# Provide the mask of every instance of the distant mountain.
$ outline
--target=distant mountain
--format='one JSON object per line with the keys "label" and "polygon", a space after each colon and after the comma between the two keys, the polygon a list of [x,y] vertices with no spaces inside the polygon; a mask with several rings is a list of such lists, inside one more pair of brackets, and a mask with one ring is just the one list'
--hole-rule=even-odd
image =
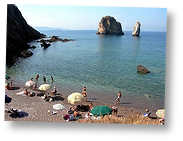
{"label": "distant mountain", "polygon": [[61,28],[47,27],[34,27],[35,29],[40,31],[41,29],[41,31],[44,30],[63,30],[61,31],[71,30],[66,28]]}

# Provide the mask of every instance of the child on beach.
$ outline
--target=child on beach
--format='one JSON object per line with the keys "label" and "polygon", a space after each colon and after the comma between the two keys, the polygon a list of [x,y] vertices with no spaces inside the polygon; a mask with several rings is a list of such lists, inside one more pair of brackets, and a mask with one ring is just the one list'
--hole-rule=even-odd
{"label": "child on beach", "polygon": [[87,97],[86,86],[83,87],[83,92],[82,93],[84,97],[85,101],[87,101]]}
{"label": "child on beach", "polygon": [[115,101],[115,106],[118,102],[119,105],[121,96],[121,92],[120,90],[117,96],[117,99]]}

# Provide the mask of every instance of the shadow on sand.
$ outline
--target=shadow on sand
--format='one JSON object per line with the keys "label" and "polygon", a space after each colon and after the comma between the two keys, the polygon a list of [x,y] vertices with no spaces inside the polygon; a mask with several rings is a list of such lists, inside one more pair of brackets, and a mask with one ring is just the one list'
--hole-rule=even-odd
{"label": "shadow on sand", "polygon": [[28,116],[29,114],[23,111],[19,111],[21,112],[14,112],[9,115],[10,117],[15,118],[20,118]]}
{"label": "shadow on sand", "polygon": [[127,102],[123,102],[123,103],[118,104],[120,105],[131,105],[133,103]]}
{"label": "shadow on sand", "polygon": [[65,99],[63,97],[59,96],[54,96],[56,97],[52,97],[53,101],[63,101]]}

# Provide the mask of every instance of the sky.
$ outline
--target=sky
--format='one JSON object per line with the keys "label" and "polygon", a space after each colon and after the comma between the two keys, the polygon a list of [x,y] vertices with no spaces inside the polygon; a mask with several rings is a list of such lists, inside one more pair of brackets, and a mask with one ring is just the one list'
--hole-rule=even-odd
{"label": "sky", "polygon": [[167,9],[165,8],[152,8],[118,7],[114,7],[92,6],[74,6],[52,5],[43,5],[17,4],[17,6],[26,20],[28,24],[34,27],[42,27],[42,26],[58,28],[67,28],[71,30],[96,30],[98,29],[98,25],[102,17],[106,16],[107,15],[112,16],[118,21],[122,24],[122,30],[125,31],[132,31],[137,20],[141,23],[141,30],[144,31],[166,31],[167,15]]}
{"label": "sky", "polygon": [[141,23],[141,30],[144,31],[166,31],[167,15],[167,9],[165,8],[154,8],[120,7],[115,7],[93,6],[74,6],[52,5],[40,5],[20,4],[16,4],[17,8],[18,7],[21,12],[27,23],[33,27],[46,27],[63,28],[67,28],[71,30],[96,30],[98,29],[98,25],[102,17],[106,16],[107,15],[112,16],[118,21],[122,24],[122,30],[125,31],[132,31],[137,20]]}

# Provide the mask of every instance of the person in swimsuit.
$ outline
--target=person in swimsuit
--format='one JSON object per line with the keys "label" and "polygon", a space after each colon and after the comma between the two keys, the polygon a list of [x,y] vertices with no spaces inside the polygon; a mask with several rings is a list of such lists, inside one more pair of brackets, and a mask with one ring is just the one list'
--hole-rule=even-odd
{"label": "person in swimsuit", "polygon": [[83,87],[83,92],[82,93],[84,97],[84,100],[87,101],[87,97],[86,86]]}
{"label": "person in swimsuit", "polygon": [[57,93],[57,92],[56,88],[54,87],[53,91],[51,91],[51,96],[54,96],[52,95]]}
{"label": "person in swimsuit", "polygon": [[36,75],[36,76],[35,80],[38,81],[39,75]]}
{"label": "person in swimsuit", "polygon": [[115,101],[115,105],[116,104],[118,103],[119,105],[121,96],[121,92],[120,90]]}
{"label": "person in swimsuit", "polygon": [[52,84],[54,80],[52,76],[51,77],[51,82]]}
{"label": "person in swimsuit", "polygon": [[43,77],[43,83],[45,84],[46,83],[46,79],[44,75]]}

